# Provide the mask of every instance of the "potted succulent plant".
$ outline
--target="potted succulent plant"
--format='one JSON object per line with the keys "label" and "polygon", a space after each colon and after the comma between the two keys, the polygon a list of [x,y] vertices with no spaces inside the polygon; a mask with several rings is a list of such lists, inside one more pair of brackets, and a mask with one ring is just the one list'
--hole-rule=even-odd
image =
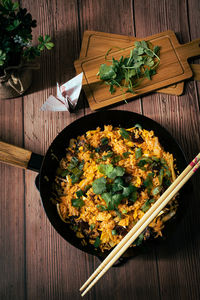
{"label": "potted succulent plant", "polygon": [[33,20],[31,15],[25,8],[21,8],[18,2],[12,2],[12,0],[0,0],[0,76],[0,99],[15,97],[24,93],[31,84],[32,74],[32,69],[36,67],[36,64],[31,63],[45,48],[49,50],[54,46],[49,35],[41,36],[38,37],[38,45],[32,45],[32,28],[37,27],[36,20]]}

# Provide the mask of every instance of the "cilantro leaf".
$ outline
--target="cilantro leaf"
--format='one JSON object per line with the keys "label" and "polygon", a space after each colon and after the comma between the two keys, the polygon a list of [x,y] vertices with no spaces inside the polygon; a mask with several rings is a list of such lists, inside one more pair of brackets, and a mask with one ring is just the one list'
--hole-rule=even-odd
{"label": "cilantro leaf", "polygon": [[144,213],[150,208],[150,204],[149,200],[151,199],[146,200],[146,201],[141,208],[141,209]]}
{"label": "cilantro leaf", "polygon": [[98,166],[99,171],[108,177],[108,178],[113,179],[114,179],[118,176],[123,176],[125,172],[125,169],[121,167],[117,166],[118,167],[113,167],[113,165],[111,164],[106,164],[104,165],[102,164]]}
{"label": "cilantro leaf", "polygon": [[97,205],[97,207],[102,213],[102,211],[106,211],[108,209],[103,205]]}
{"label": "cilantro leaf", "polygon": [[160,52],[160,47],[159,46],[155,46],[153,50],[154,53],[157,54],[158,54],[159,50]]}
{"label": "cilantro leaf", "polygon": [[101,137],[101,144],[103,145],[107,145],[108,143],[108,138],[107,137],[103,137],[102,139]]}
{"label": "cilantro leaf", "polygon": [[137,191],[133,191],[131,195],[129,196],[129,200],[133,202],[135,202],[137,200],[138,196],[138,195]]}
{"label": "cilantro leaf", "polygon": [[[152,75],[156,74],[156,69],[160,61],[158,54],[160,48],[157,46],[154,47],[153,50],[149,47],[147,42],[143,41],[136,41],[134,49],[131,49],[129,57],[125,57],[121,56],[119,60],[118,60],[113,57],[110,61],[112,64],[110,65],[102,64],[99,69],[98,75],[99,75],[101,80],[104,80],[105,83],[110,86],[109,90],[112,95],[116,91],[115,86],[119,88],[123,93],[127,92],[135,94],[134,88],[140,85],[141,80],[145,77],[151,79]],[[112,48],[106,52],[105,60],[112,49]],[[147,67],[145,71],[143,67],[145,64],[148,68]]]}
{"label": "cilantro leaf", "polygon": [[62,177],[67,177],[65,176],[69,174],[69,171],[67,169],[63,171],[62,172],[60,175]]}
{"label": "cilantro leaf", "polygon": [[164,173],[164,169],[162,168],[161,167],[158,178],[159,180],[160,185],[162,185]]}
{"label": "cilantro leaf", "polygon": [[98,166],[98,170],[105,175],[108,176],[109,173],[113,171],[114,168],[112,164],[101,164]]}
{"label": "cilantro leaf", "polygon": [[113,152],[111,151],[110,150],[107,154],[102,156],[102,160],[106,161],[108,157],[109,158],[113,156]]}
{"label": "cilantro leaf", "polygon": [[99,247],[101,242],[99,237],[97,237],[93,245],[94,245],[95,248],[98,248]]}
{"label": "cilantro leaf", "polygon": [[120,128],[120,133],[123,138],[130,140],[130,133],[123,128]]}
{"label": "cilantro leaf", "polygon": [[142,155],[142,149],[141,148],[137,148],[135,151],[135,158],[137,159],[141,157]]}
{"label": "cilantro leaf", "polygon": [[160,186],[155,187],[152,191],[152,194],[155,195],[159,194],[161,191],[162,187]]}
{"label": "cilantro leaf", "polygon": [[112,195],[111,193],[106,193],[108,192],[104,193],[101,196],[105,201],[107,205],[108,209],[109,210],[113,210],[117,208],[117,207],[120,203],[123,198],[123,195],[121,194],[116,194]]}
{"label": "cilantro leaf", "polygon": [[112,65],[109,65],[109,66],[105,64],[102,64],[100,67],[99,72],[100,78],[101,80],[105,80],[114,79],[116,76],[116,74],[114,70]]}
{"label": "cilantro leaf", "polygon": [[79,208],[80,208],[85,205],[84,201],[82,199],[76,198],[77,199],[72,199],[71,202],[72,206]]}
{"label": "cilantro leaf", "polygon": [[122,190],[123,188],[124,182],[122,178],[121,177],[117,177],[114,181],[112,185],[112,192],[114,193]]}
{"label": "cilantro leaf", "polygon": [[95,228],[95,224],[93,222],[90,226],[91,231]]}
{"label": "cilantro leaf", "polygon": [[152,173],[148,173],[148,174],[146,178],[143,183],[146,188],[147,188],[148,192],[149,194],[151,190],[152,189],[153,185],[152,181],[153,177],[154,174]]}
{"label": "cilantro leaf", "polygon": [[125,152],[122,154],[124,158],[128,158],[131,153],[132,152],[127,152],[129,151]]}
{"label": "cilantro leaf", "polygon": [[100,177],[102,178],[99,178],[93,181],[95,182],[92,183],[93,191],[96,194],[101,194],[106,191],[106,179],[104,177]]}
{"label": "cilantro leaf", "polygon": [[147,164],[151,164],[152,162],[152,160],[150,158],[144,157],[142,158],[141,158],[139,162],[136,164],[140,167],[143,167]]}
{"label": "cilantro leaf", "polygon": [[67,165],[69,166],[67,166],[69,170],[71,170],[77,166],[79,161],[78,162],[78,158],[74,157],[72,157],[71,162]]}
{"label": "cilantro leaf", "polygon": [[115,164],[119,161],[121,160],[121,156],[119,155],[115,156],[114,156],[111,162],[114,164]]}
{"label": "cilantro leaf", "polygon": [[152,75],[155,75],[156,74],[156,70],[154,69],[150,69],[146,68],[145,73],[144,73],[146,77],[150,80],[151,80]]}
{"label": "cilantro leaf", "polygon": [[113,171],[108,174],[108,178],[113,179],[114,179],[118,176],[123,176],[125,172],[125,169],[122,167],[118,166],[114,168]]}
{"label": "cilantro leaf", "polygon": [[76,192],[77,197],[79,197],[83,196],[83,191],[81,189]]}

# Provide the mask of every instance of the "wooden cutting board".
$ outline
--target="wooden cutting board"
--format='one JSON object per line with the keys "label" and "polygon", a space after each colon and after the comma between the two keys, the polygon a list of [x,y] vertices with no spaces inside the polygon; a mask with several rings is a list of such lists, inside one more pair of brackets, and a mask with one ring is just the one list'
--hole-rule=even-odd
{"label": "wooden cutting board", "polygon": [[[103,32],[91,31],[85,31],[83,36],[80,54],[80,59],[86,57],[94,57],[101,54],[105,54],[105,53],[108,49],[118,45],[120,44],[120,47],[123,48],[127,47],[135,41],[137,39],[134,37],[107,33]],[[179,82],[181,83],[178,83],[156,91],[156,92],[169,94],[174,95],[180,95],[183,93],[184,87],[184,82]],[[200,65],[198,64],[190,64],[190,66],[193,72],[193,79],[196,80],[200,81]],[[106,43],[107,47],[107,49],[102,49],[101,44],[103,43],[101,42]]]}
{"label": "wooden cutting board", "polygon": [[[200,55],[200,46],[199,48],[200,38],[187,44],[180,45],[173,31],[166,31],[143,39],[148,41],[150,41],[153,45],[157,45],[161,47],[160,56],[161,61],[156,74],[152,79],[153,80],[144,79],[140,86],[136,90],[137,94],[133,95],[129,93],[124,94],[118,89],[112,96],[110,93],[108,88],[96,75],[101,64],[106,62],[104,56],[100,54],[108,48],[107,43],[99,40],[99,47],[103,50],[95,57],[85,57],[75,62],[75,66],[77,73],[83,72],[84,74],[83,85],[85,85],[84,89],[90,105],[91,109],[97,109],[116,103],[125,99],[133,98],[161,88],[184,80],[193,76],[192,71],[187,61],[187,58]],[[130,43],[124,50],[114,50],[108,59],[113,56],[118,60],[122,54],[124,56],[129,56],[130,51],[134,45],[134,41],[130,47]],[[142,39],[137,39],[139,42]],[[120,46],[118,42],[118,46]]]}
{"label": "wooden cutting board", "polygon": [[[133,44],[133,42],[137,39],[134,37],[107,33],[94,31],[85,31],[83,36],[80,54],[79,58],[90,57],[95,57],[98,55],[105,54],[107,50],[113,47],[118,46],[122,48],[125,48]],[[170,86],[169,87],[158,90],[155,92],[165,93],[175,95],[180,95],[183,93],[184,87],[184,82],[181,82]],[[102,43],[107,45],[106,46],[106,50],[102,48]]]}

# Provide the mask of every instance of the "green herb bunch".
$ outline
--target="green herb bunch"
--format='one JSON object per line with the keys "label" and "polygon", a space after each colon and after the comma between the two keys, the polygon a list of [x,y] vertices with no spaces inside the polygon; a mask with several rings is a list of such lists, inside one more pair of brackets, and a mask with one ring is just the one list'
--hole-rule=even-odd
{"label": "green herb bunch", "polygon": [[105,60],[113,63],[111,65],[103,64],[101,65],[98,73],[97,74],[106,84],[110,86],[109,90],[112,95],[116,91],[116,87],[119,87],[123,92],[127,92],[135,94],[135,88],[139,86],[141,82],[145,77],[151,80],[151,77],[156,74],[156,70],[160,62],[159,53],[160,48],[156,45],[152,50],[146,41],[135,41],[135,48],[130,51],[130,57],[125,57],[121,56],[119,60],[116,60],[113,56],[112,60],[108,60],[107,57],[113,48],[108,50],[105,56]]}
{"label": "green herb bunch", "polygon": [[19,64],[22,57],[23,57],[27,60],[31,60],[38,56],[40,56],[40,52],[44,50],[45,48],[49,50],[54,46],[49,35],[45,35],[45,37],[39,36],[37,41],[39,42],[37,46],[31,46],[32,38],[32,28],[35,28],[37,25],[36,20],[33,20],[31,14],[26,12],[28,11],[24,8],[21,8],[18,2],[12,2],[12,0],[0,0],[0,29],[1,27],[0,36],[0,72],[1,74],[6,67]]}

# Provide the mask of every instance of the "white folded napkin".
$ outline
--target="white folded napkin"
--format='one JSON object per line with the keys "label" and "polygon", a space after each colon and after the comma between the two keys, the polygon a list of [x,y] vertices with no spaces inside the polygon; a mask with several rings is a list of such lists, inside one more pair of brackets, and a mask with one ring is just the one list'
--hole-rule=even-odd
{"label": "white folded napkin", "polygon": [[70,80],[62,85],[60,87],[58,83],[57,84],[57,96],[55,97],[51,95],[49,97],[46,101],[41,108],[42,111],[69,111],[70,107],[74,109],[77,104],[80,93],[82,87],[82,83],[83,73],[80,73],[80,74]]}

